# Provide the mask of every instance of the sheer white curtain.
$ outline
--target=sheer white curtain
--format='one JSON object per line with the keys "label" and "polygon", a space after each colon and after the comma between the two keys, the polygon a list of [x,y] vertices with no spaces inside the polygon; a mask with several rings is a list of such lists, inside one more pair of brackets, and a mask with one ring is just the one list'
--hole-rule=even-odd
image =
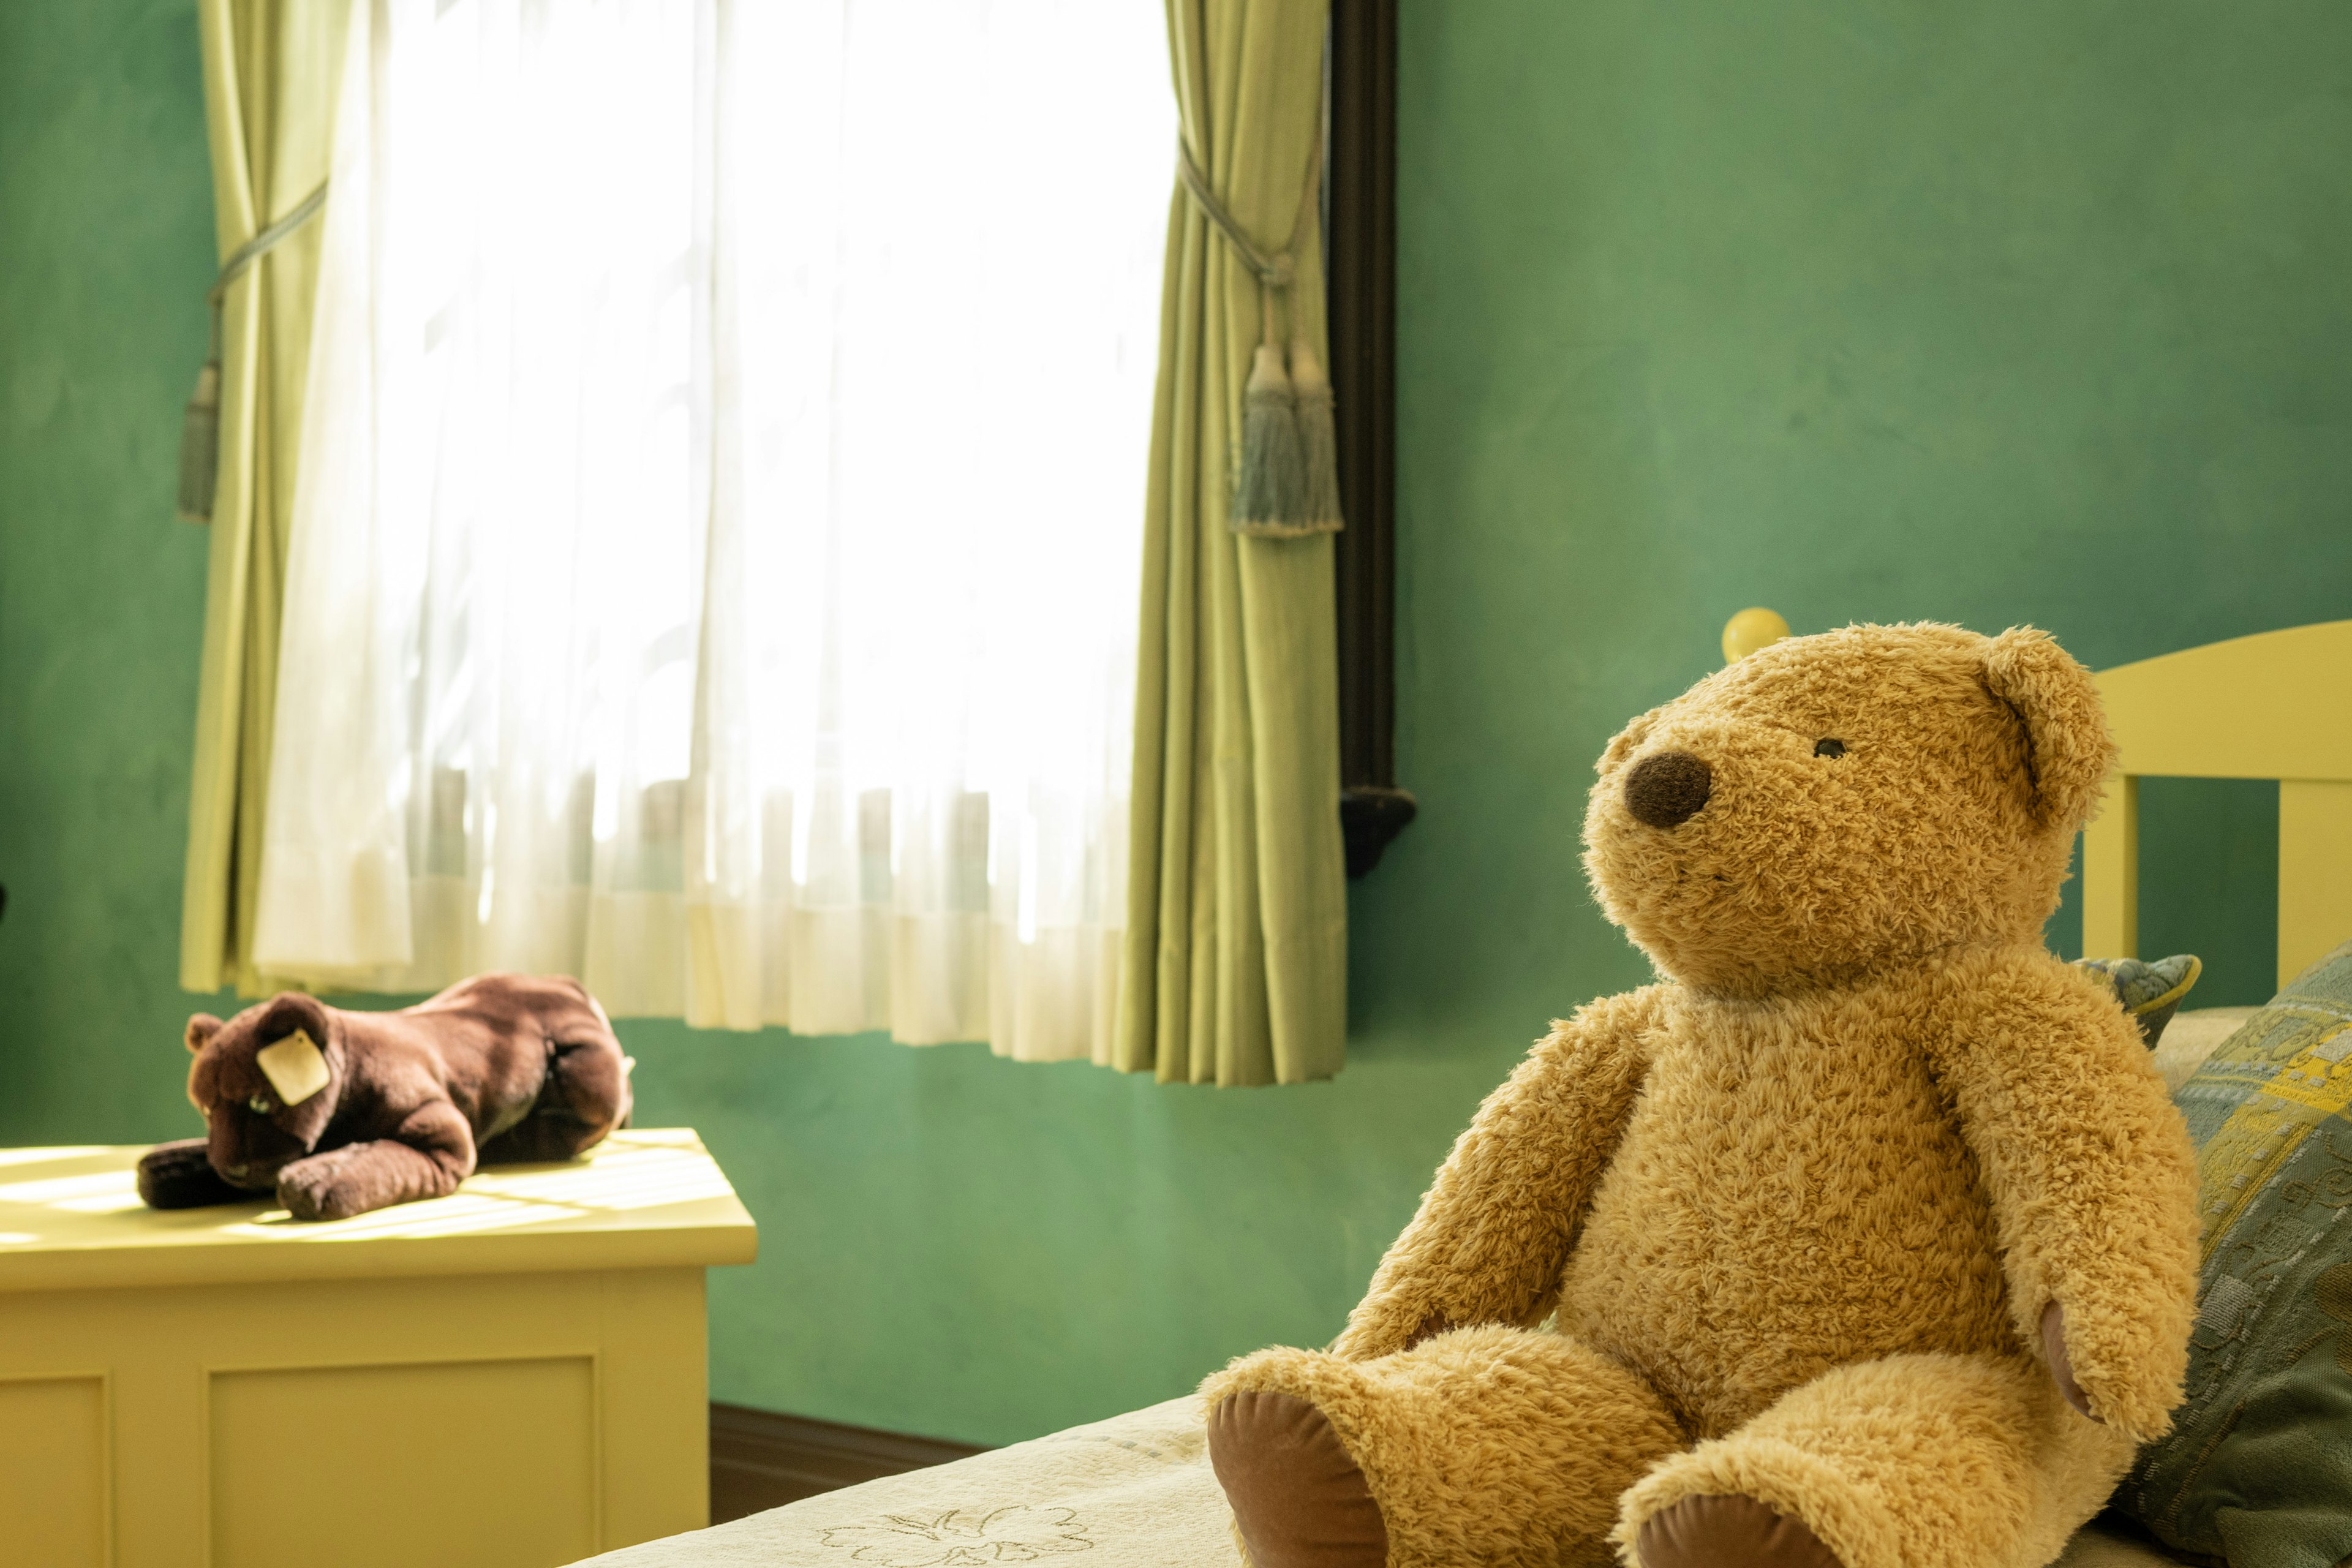
{"label": "sheer white curtain", "polygon": [[374,0],[347,61],[304,426],[255,957],[264,973],[373,989],[422,990],[494,966],[578,973],[614,1011],[814,1033],[883,1028],[911,1043],[979,1038],[1023,1058],[1106,1057],[1120,938],[1139,548],[1173,121],[1161,7],[1147,0]]}

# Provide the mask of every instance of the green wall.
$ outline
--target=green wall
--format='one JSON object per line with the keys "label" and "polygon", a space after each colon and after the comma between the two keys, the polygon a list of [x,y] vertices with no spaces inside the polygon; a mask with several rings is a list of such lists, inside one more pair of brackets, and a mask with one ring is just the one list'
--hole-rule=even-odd
{"label": "green wall", "polygon": [[0,3],[0,1142],[129,1141],[194,1134],[172,1056],[190,1001],[176,993],[178,914],[207,535],[173,520],[181,411],[205,353],[214,238],[196,26],[192,0],[105,0],[65,5]]}
{"label": "green wall", "polygon": [[[1639,960],[1591,910],[1575,835],[1591,759],[1622,720],[1705,673],[1727,614],[1762,602],[1810,630],[1865,617],[2043,624],[2095,666],[2352,611],[2351,100],[2340,79],[2352,16],[2335,5],[1785,3],[1778,6],[1405,0],[1401,84],[1400,773],[1424,815],[1356,896],[1351,1067],[1336,1083],[1285,1091],[1163,1089],[1089,1068],[1000,1064],[978,1048],[717,1035],[627,1022],[647,1120],[699,1126],[763,1225],[761,1262],[713,1278],[713,1393],[743,1403],[975,1440],[1007,1440],[1179,1392],[1232,1352],[1332,1333],[1454,1131],[1548,1016],[1642,977]],[[202,347],[211,225],[189,0],[0,7],[0,1142],[144,1140],[184,1133],[173,957],[204,540],[168,518],[179,405]],[[2267,994],[2273,808],[2244,785],[2184,784],[2150,789],[2146,940],[2215,959],[2204,1002]]]}

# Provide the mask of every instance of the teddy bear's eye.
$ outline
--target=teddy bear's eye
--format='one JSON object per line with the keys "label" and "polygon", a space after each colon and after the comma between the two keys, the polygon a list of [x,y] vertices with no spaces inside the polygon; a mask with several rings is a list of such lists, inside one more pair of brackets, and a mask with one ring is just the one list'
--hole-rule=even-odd
{"label": "teddy bear's eye", "polygon": [[257,1114],[266,1115],[269,1114],[272,1109],[271,1103],[266,1095],[256,1094],[247,1100],[248,1109]]}
{"label": "teddy bear's eye", "polygon": [[1844,755],[1847,748],[1842,740],[1825,738],[1816,742],[1812,753],[1818,757],[1836,758]]}

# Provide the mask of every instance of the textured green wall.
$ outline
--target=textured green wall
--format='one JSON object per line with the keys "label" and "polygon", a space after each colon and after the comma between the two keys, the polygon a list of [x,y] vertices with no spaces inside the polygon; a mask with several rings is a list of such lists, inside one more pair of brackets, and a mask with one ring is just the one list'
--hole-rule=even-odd
{"label": "textured green wall", "polygon": [[[1711,5],[1405,0],[1402,172],[1400,772],[1425,813],[1357,896],[1352,1066],[1335,1084],[1266,1092],[1161,1089],[1087,1068],[1003,1065],[975,1048],[714,1035],[628,1022],[648,1120],[700,1126],[763,1225],[762,1262],[713,1278],[713,1390],[720,1398],[978,1440],[1006,1440],[1178,1392],[1228,1353],[1332,1332],[1455,1129],[1549,1015],[1642,977],[1639,961],[1592,913],[1576,867],[1576,829],[1591,759],[1622,720],[1706,672],[1725,616],[1763,602],[1809,630],[1863,617],[2041,623],[2095,665],[2352,610],[2352,305],[2342,279],[2352,218],[2352,101],[2339,79],[2352,17],[2333,5],[1793,3],[1745,12]],[[0,1142],[150,1139],[183,1132],[174,943],[203,541],[167,518],[178,405],[201,346],[210,234],[194,21],[186,0],[0,8]],[[2206,1002],[2267,993],[2272,812],[2242,785],[2151,788],[2147,942],[2216,958]]]}
{"label": "textured green wall", "polygon": [[[2094,667],[2352,611],[2352,122],[2342,60],[2352,16],[2336,5],[1809,0],[1746,7],[1704,4],[1407,5],[1402,138],[1403,767],[1426,813],[1356,910],[1368,1022],[1430,1005],[1433,971],[1464,994],[1529,997],[1548,967],[1573,994],[1608,962],[1568,857],[1588,762],[1622,717],[1704,673],[1726,615],[1747,603],[1777,606],[1802,631],[1868,618],[2043,625]],[[2203,1000],[2263,1000],[2271,988],[2268,881],[2216,911],[2202,870],[2245,859],[2242,789],[2158,789],[2143,910],[2147,947],[2229,948]],[[2252,918],[2265,929],[2252,963],[2232,934]]]}
{"label": "textured green wall", "polygon": [[176,993],[178,914],[207,536],[172,519],[181,411],[205,353],[214,228],[196,26],[191,0],[105,0],[76,5],[0,4],[0,879],[9,897],[0,925],[0,1142],[137,1140],[189,1131],[170,1054],[189,1003]]}

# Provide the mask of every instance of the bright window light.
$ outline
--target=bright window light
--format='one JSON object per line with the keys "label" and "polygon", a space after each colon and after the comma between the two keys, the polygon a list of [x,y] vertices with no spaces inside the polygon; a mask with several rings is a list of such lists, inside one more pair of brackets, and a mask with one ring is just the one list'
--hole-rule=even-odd
{"label": "bright window light", "polygon": [[1103,1047],[1123,904],[1139,555],[1176,132],[1161,8],[1151,0],[374,0],[357,19],[341,107],[305,421],[256,956],[266,973],[413,991],[494,966],[577,973],[616,1011],[817,1032],[885,1027],[909,1041],[981,1037],[1016,1056],[1090,1056]]}

